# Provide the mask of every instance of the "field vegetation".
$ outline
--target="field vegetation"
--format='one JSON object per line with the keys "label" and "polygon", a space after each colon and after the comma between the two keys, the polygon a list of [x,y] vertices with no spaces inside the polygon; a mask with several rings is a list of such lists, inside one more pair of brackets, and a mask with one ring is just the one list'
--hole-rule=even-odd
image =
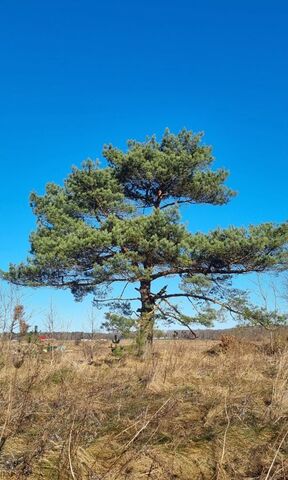
{"label": "field vegetation", "polygon": [[182,480],[231,479],[285,480],[288,476],[288,345],[285,335],[274,340],[273,349],[266,341],[254,343],[231,336],[223,336],[220,341],[188,340],[155,340],[152,356],[144,361],[132,355],[129,343],[111,353],[109,341],[65,342],[65,350],[43,351],[42,344],[2,340],[0,358],[0,479],[107,480],[126,479]]}

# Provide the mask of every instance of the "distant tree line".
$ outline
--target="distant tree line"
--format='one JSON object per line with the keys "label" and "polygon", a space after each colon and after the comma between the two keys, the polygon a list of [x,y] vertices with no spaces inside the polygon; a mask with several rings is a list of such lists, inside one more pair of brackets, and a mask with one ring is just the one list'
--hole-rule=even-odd
{"label": "distant tree line", "polygon": [[[196,335],[196,340],[219,340],[223,334],[232,336],[252,341],[259,341],[268,340],[270,336],[269,331],[263,327],[259,326],[243,326],[226,329],[204,329],[194,330],[194,335],[188,330],[174,330],[158,331],[156,338],[162,340],[183,340],[187,339],[194,340]],[[97,332],[92,333],[79,331],[67,332],[69,331],[64,331],[60,332],[36,332],[42,339],[62,341],[101,340],[101,339],[112,340],[115,334],[116,333],[121,339],[123,337],[120,332]],[[0,335],[4,338],[17,340],[22,338],[21,332],[10,334],[12,333],[7,332]],[[277,330],[277,334],[288,339],[288,327],[283,326]],[[128,338],[134,338],[135,334],[132,333]]]}

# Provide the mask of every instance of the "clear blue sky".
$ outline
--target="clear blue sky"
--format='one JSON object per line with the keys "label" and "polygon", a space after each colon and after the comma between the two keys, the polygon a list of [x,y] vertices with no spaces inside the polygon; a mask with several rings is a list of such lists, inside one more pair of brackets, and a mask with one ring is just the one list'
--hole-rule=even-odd
{"label": "clear blue sky", "polygon": [[[1,177],[0,199],[1,231],[0,268],[5,269],[9,262],[16,263],[26,258],[29,249],[28,236],[34,226],[34,219],[29,207],[28,197],[32,189],[42,193],[47,181],[61,183],[73,164],[79,165],[86,157],[100,157],[103,143],[111,142],[123,148],[127,138],[145,139],[146,134],[161,134],[166,126],[175,132],[184,127],[197,131],[206,131],[205,141],[213,145],[217,166],[225,166],[232,172],[228,184],[240,193],[226,208],[196,207],[184,214],[185,221],[190,218],[190,228],[207,230],[216,226],[245,225],[267,221],[281,222],[287,219],[287,204],[288,70],[288,3],[284,0],[223,0],[181,1],[174,2],[158,0],[142,2],[128,1],[56,0],[0,0],[0,32],[1,50],[0,73],[0,143]],[[70,323],[72,328],[81,327],[89,304],[75,305],[70,295],[41,290],[28,293],[30,307],[35,312],[34,321],[41,326],[43,311],[52,296],[61,318]]]}

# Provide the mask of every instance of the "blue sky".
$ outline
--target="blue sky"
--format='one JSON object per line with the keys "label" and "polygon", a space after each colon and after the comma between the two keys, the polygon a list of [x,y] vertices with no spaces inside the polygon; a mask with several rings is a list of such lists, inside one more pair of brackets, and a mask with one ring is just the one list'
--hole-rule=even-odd
{"label": "blue sky", "polygon": [[[217,226],[244,225],[266,221],[280,222],[287,219],[286,190],[287,186],[288,80],[288,3],[283,0],[187,1],[169,2],[160,0],[143,2],[75,0],[41,1],[0,0],[0,34],[1,48],[0,75],[0,150],[1,172],[0,205],[1,224],[0,245],[0,268],[5,269],[9,262],[16,263],[26,258],[29,248],[28,235],[34,227],[34,219],[29,207],[28,194],[33,190],[42,193],[47,181],[62,183],[72,164],[78,165],[87,157],[101,157],[102,144],[111,143],[124,148],[127,138],[144,140],[146,135],[161,134],[167,126],[174,132],[184,127],[197,131],[205,131],[205,142],[214,146],[216,165],[230,169],[229,185],[240,193],[227,207],[194,207],[182,215],[193,230],[208,230]],[[42,325],[44,312],[52,297],[61,319],[73,328],[81,328],[89,306],[89,300],[75,306],[71,295],[49,290],[29,291],[25,293],[29,307],[34,313],[33,322]]]}

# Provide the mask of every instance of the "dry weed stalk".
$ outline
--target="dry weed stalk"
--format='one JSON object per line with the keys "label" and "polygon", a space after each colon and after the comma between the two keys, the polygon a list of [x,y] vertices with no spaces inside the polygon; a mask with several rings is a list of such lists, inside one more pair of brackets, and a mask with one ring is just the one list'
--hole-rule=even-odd
{"label": "dry weed stalk", "polygon": [[280,420],[288,415],[288,350],[278,356],[276,363],[276,373],[275,378],[273,384],[272,396],[271,403],[269,408],[270,414],[275,423],[280,421]]}
{"label": "dry weed stalk", "polygon": [[285,441],[288,434],[288,430],[287,429],[283,436],[279,444],[272,461],[267,473],[264,480],[268,480],[269,478],[278,455]]}

